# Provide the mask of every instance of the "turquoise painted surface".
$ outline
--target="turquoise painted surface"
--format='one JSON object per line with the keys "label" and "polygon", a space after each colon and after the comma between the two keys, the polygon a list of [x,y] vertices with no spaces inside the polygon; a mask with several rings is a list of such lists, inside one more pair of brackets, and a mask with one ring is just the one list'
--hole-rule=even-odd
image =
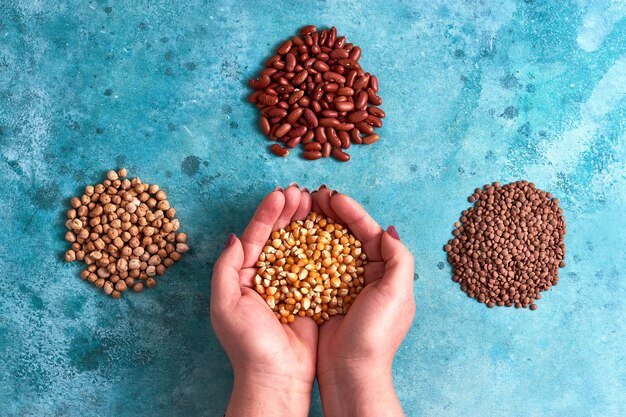
{"label": "turquoise painted surface", "polygon": [[[413,2],[335,1],[258,3],[235,1],[96,1],[0,0],[0,307],[0,415],[39,416],[91,415],[216,416],[224,411],[231,385],[231,368],[210,327],[208,309],[212,265],[229,231],[240,233],[264,193],[293,181],[312,188],[324,183],[356,197],[385,226],[393,223],[416,257],[416,319],[395,363],[395,384],[408,416],[626,416],[626,255],[621,228],[626,205],[626,7],[622,1],[445,1]],[[270,49],[306,23],[338,26],[339,32],[363,48],[362,65],[378,75],[387,118],[379,144],[352,152],[353,160],[344,166],[329,160],[309,164],[297,158],[278,159],[265,152],[267,142],[256,129],[257,111],[245,102],[245,81],[259,70]],[[559,285],[542,297],[538,310],[487,309],[466,297],[452,281],[442,248],[472,189],[489,181],[508,181],[529,178],[561,199],[568,225],[568,263]],[[98,182],[104,170],[125,165],[132,174],[165,187],[189,235],[193,251],[164,278],[157,289],[114,302],[77,278],[79,268],[62,262],[63,211],[69,200],[84,184]],[[316,393],[311,416],[322,416]]]}

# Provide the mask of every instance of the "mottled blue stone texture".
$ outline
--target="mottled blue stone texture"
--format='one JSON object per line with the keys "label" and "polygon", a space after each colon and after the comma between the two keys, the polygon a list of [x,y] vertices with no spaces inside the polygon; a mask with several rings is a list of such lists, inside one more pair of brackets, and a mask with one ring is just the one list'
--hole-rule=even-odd
{"label": "mottled blue stone texture", "polygon": [[[311,188],[324,183],[358,199],[383,226],[393,224],[416,258],[415,293],[418,314],[394,364],[394,383],[408,416],[620,417],[626,415],[626,255],[623,230],[626,207],[626,4],[620,0],[375,1],[371,0],[297,2],[118,0],[0,0],[0,416],[219,416],[225,411],[232,383],[232,369],[210,326],[209,313],[211,270],[229,232],[241,233],[261,198],[274,187],[294,181]],[[246,80],[256,74],[279,42],[308,23],[337,26],[339,33],[363,48],[362,66],[378,76],[387,117],[378,144],[351,149],[352,160],[344,165],[330,159],[309,163],[293,155],[282,160],[267,152],[268,142],[257,129],[258,111],[246,101]],[[474,188],[493,181],[507,182],[527,178],[560,199],[567,221],[567,263],[558,286],[543,294],[536,311],[501,308],[490,310],[465,296],[454,282],[442,248]],[[63,218],[70,197],[102,178],[104,170],[124,166],[147,182],[160,184],[168,192],[193,248],[152,290],[113,301],[79,278],[79,265],[64,263]],[[316,391],[310,416],[323,415]]]}

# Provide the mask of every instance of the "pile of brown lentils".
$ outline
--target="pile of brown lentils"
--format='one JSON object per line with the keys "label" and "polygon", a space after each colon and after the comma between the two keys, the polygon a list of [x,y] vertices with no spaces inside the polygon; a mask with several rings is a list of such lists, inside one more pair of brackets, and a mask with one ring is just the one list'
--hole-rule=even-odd
{"label": "pile of brown lentils", "polygon": [[294,321],[296,315],[303,317],[312,317],[320,326],[332,316],[346,313],[364,286],[364,267],[367,262],[367,256],[362,252],[361,243],[345,227],[312,211],[304,221],[295,221],[283,229],[273,231],[256,264],[258,269],[255,278],[256,291],[261,295],[280,321],[286,324]]}
{"label": "pile of brown lentils", "polygon": [[256,90],[248,99],[261,110],[260,126],[263,132],[271,140],[280,142],[269,147],[274,154],[283,157],[289,155],[289,150],[300,144],[304,145],[303,157],[309,161],[332,156],[341,162],[347,162],[351,156],[345,152],[352,144],[373,144],[379,140],[379,135],[374,133],[374,128],[381,128],[385,112],[378,107],[383,101],[378,95],[379,84],[376,76],[364,71],[359,63],[362,49],[348,42],[344,36],[338,37],[336,27],[318,32],[316,26],[310,25],[300,29],[300,35],[284,41],[277,49],[276,54],[269,59],[257,79],[250,80],[249,85]]}
{"label": "pile of brown lentils", "polygon": [[542,191],[529,181],[519,181],[502,186],[496,182],[477,189],[467,200],[475,205],[464,212],[453,233],[454,237],[443,248],[448,254],[448,260],[453,267],[453,280],[459,283],[462,290],[488,307],[501,306],[529,307],[534,311],[537,307],[535,301],[541,297],[540,292],[547,290],[559,282],[558,267],[565,267],[565,251],[564,238],[566,228],[562,210],[551,193]]}
{"label": "pile of brown lentils", "polygon": [[131,288],[136,292],[141,292],[145,286],[152,287],[156,284],[155,276],[165,274],[166,268],[181,259],[181,254],[189,250],[186,233],[178,233],[179,220],[175,218],[176,210],[169,205],[166,193],[155,184],[142,183],[139,178],[127,179],[127,171],[123,168],[117,172],[112,170],[107,172],[107,179],[100,184],[86,186],[84,195],[71,198],[71,209],[67,211],[66,232],[65,239],[73,245],[65,254],[65,261],[72,262],[76,260],[84,261],[87,266],[81,273],[81,277],[115,298],[120,298],[121,294]]}

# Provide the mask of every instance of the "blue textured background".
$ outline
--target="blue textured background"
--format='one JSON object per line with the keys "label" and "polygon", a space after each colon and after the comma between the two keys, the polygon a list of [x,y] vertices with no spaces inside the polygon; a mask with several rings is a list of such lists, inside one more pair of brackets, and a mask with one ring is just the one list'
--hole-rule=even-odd
{"label": "blue textured background", "polygon": [[[209,325],[210,269],[229,231],[241,232],[262,196],[275,187],[295,181],[312,188],[324,183],[354,196],[385,226],[393,223],[416,257],[417,318],[397,357],[394,376],[400,399],[409,416],[626,416],[626,257],[622,228],[626,205],[626,7],[623,1],[438,1],[420,2],[328,1],[256,3],[237,1],[108,1],[0,0],[0,415],[41,416],[90,415],[217,416],[225,409],[232,380],[231,368]],[[379,76],[387,117],[379,144],[352,150],[352,162],[342,165],[331,160],[308,163],[294,156],[283,160],[266,153],[267,142],[257,130],[257,110],[245,102],[245,81],[256,73],[277,43],[306,24],[336,25],[340,33],[363,48],[362,65]],[[504,182],[526,178],[561,198],[567,221],[568,268],[561,270],[561,283],[541,298],[538,311],[486,308],[467,298],[452,281],[442,248],[472,189],[490,181]],[[166,189],[190,238],[192,250],[153,290],[115,302],[78,278],[79,266],[63,263],[63,213],[71,196],[101,179],[104,170],[119,166]],[[310,415],[322,416],[317,393]]]}

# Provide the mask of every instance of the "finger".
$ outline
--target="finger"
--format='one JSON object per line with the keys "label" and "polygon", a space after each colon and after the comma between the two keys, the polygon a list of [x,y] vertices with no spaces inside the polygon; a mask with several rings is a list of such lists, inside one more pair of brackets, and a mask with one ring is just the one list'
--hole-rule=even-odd
{"label": "finger", "polygon": [[411,253],[401,241],[392,237],[389,233],[385,232],[381,239],[381,254],[385,264],[385,271],[381,283],[396,292],[413,293],[414,259]]}
{"label": "finger", "polygon": [[283,326],[285,326],[291,329],[297,338],[299,340],[306,346],[311,349],[315,350],[317,346],[319,328],[316,322],[309,317],[302,317],[296,316],[294,322]]}
{"label": "finger", "polygon": [[312,204],[311,211],[314,212],[322,214],[324,214],[320,207],[316,198],[316,194],[318,193],[318,190],[314,190],[314,191],[310,193],[311,198],[312,200]]}
{"label": "finger", "polygon": [[257,258],[265,244],[271,233],[274,225],[281,213],[285,204],[285,198],[282,190],[275,190],[266,196],[257,209],[253,217],[242,235],[241,240],[245,256],[243,266],[247,268],[253,266],[257,260]]}
{"label": "finger", "polygon": [[325,188],[320,188],[313,198],[317,199],[319,205],[323,213],[328,217],[338,221],[340,220],[338,216],[331,206],[330,200],[332,195],[336,193],[336,191]]}
{"label": "finger", "polygon": [[301,192],[300,204],[298,208],[291,219],[295,221],[300,220],[304,220],[312,210],[312,198],[310,194],[307,189],[302,189]]}
{"label": "finger", "polygon": [[382,278],[384,274],[385,270],[385,263],[381,261],[376,262],[369,262],[365,265],[364,270],[364,286],[366,286],[373,282]]}
{"label": "finger", "polygon": [[240,271],[239,276],[239,285],[244,287],[253,288],[253,290],[256,286],[254,279],[257,274],[257,270],[256,266],[251,268],[245,268]]}
{"label": "finger", "polygon": [[357,239],[361,240],[363,250],[367,255],[369,261],[381,261],[380,242],[381,236],[383,231],[380,225],[366,212],[364,208],[351,198],[342,194],[334,194],[330,200],[330,203],[340,222],[347,226]]}
{"label": "finger", "polygon": [[281,213],[278,219],[274,225],[272,230],[275,230],[283,228],[290,224],[292,217],[298,208],[300,202],[301,194],[300,190],[296,185],[292,184],[283,193],[285,197],[285,203]]}
{"label": "finger", "polygon": [[211,304],[217,307],[226,306],[230,305],[234,302],[242,295],[239,286],[239,273],[242,267],[244,259],[244,251],[240,240],[232,233],[228,239],[226,248],[222,252],[215,264],[211,281]]}

